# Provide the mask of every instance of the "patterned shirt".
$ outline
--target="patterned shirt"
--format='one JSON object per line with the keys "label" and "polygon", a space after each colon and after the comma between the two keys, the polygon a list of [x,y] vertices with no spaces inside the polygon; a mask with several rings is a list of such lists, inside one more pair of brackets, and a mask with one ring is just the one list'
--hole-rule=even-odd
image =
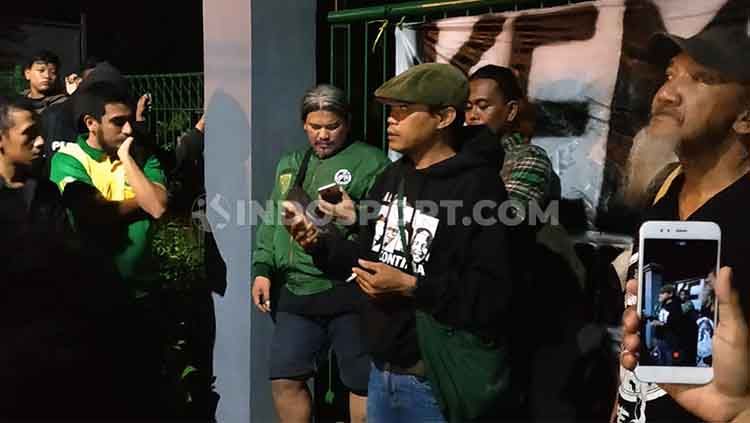
{"label": "patterned shirt", "polygon": [[522,134],[515,132],[503,137],[501,141],[505,152],[505,156],[501,174],[510,198],[525,203],[536,201],[543,207],[553,199],[560,196],[560,182],[552,167],[551,161],[544,149],[532,144]]}

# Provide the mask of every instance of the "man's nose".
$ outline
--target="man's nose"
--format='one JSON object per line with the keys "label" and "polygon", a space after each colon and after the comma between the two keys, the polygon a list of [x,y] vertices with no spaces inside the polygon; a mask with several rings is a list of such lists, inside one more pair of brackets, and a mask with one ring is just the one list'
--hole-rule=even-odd
{"label": "man's nose", "polygon": [[678,106],[681,102],[681,96],[678,89],[677,82],[673,80],[674,81],[666,81],[659,89],[654,97],[654,106],[658,105],[669,106]]}
{"label": "man's nose", "polygon": [[471,107],[466,109],[466,121],[469,122],[475,122],[479,120],[479,115],[476,111],[476,107]]}
{"label": "man's nose", "polygon": [[130,122],[126,122],[123,126],[122,131],[123,134],[129,136],[133,134],[132,126],[131,126]]}
{"label": "man's nose", "polygon": [[39,149],[41,149],[43,146],[45,141],[43,137],[40,135],[36,137],[33,143],[33,147]]}

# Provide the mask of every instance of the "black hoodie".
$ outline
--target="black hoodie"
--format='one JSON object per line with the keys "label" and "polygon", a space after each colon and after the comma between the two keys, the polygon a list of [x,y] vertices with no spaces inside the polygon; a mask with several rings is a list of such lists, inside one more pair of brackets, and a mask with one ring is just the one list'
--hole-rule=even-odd
{"label": "black hoodie", "polygon": [[[370,300],[363,314],[366,337],[374,360],[404,367],[413,366],[420,358],[416,335],[415,310],[420,308],[445,324],[502,342],[500,325],[509,305],[511,290],[506,226],[498,219],[498,206],[508,199],[499,175],[499,165],[502,161],[502,149],[499,142],[492,143],[484,141],[482,145],[496,145],[477,154],[475,150],[462,153],[424,169],[417,170],[408,158],[403,158],[386,169],[371,189],[367,197],[368,218],[361,227],[358,244],[339,238],[323,237],[313,255],[317,265],[334,279],[346,280],[360,258],[383,262],[419,278],[413,297],[389,296]],[[396,200],[401,182],[407,205],[403,210],[407,241],[413,260],[411,267],[403,250],[398,228],[398,209]],[[469,143],[495,136],[483,129],[465,128],[458,138]],[[479,224],[481,219],[492,220],[492,224]],[[476,205],[485,206],[475,212]]]}

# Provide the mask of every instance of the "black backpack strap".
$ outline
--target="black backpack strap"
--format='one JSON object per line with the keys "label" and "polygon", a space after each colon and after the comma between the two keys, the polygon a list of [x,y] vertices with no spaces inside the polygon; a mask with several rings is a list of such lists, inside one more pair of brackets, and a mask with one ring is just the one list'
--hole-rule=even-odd
{"label": "black backpack strap", "polygon": [[302,187],[302,186],[313,150],[310,147],[306,152],[303,158],[299,169],[294,182],[294,186]]}

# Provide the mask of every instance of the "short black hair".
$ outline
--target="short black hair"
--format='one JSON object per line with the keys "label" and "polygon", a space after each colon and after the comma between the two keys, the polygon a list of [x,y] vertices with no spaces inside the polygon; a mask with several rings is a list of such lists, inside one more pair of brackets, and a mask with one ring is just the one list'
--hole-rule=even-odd
{"label": "short black hair", "polygon": [[48,50],[40,50],[34,52],[28,56],[25,60],[23,64],[23,69],[27,70],[31,68],[33,64],[39,62],[47,64],[53,64],[59,68],[60,66],[60,60],[58,56],[54,53]]}
{"label": "short black hair", "polygon": [[74,100],[74,117],[79,126],[82,124],[82,119],[87,115],[93,116],[97,121],[101,121],[102,116],[105,114],[105,106],[108,104],[122,103],[132,107],[132,101],[127,91],[117,85],[107,81],[97,81],[81,90],[77,91]]}
{"label": "short black hair", "polygon": [[473,73],[469,78],[470,81],[478,79],[490,79],[495,81],[499,90],[503,96],[506,102],[515,101],[520,101],[524,98],[523,91],[520,86],[518,79],[512,69],[505,67],[494,65],[486,65]]}
{"label": "short black hair", "polygon": [[90,56],[86,58],[86,59],[83,63],[80,70],[81,74],[81,75],[78,76],[82,76],[82,75],[85,71],[93,69],[99,64],[105,61],[95,56]]}
{"label": "short black hair", "polygon": [[4,134],[15,125],[11,117],[11,111],[27,111],[31,113],[33,119],[37,119],[38,117],[30,100],[20,96],[12,98],[0,97],[0,134]]}
{"label": "short black hair", "polygon": [[455,134],[458,130],[464,126],[465,118],[465,111],[463,107],[458,107],[450,105],[446,106],[433,106],[428,106],[430,113],[437,114],[444,109],[450,107],[454,108],[456,112],[454,120],[448,128],[451,131]]}

